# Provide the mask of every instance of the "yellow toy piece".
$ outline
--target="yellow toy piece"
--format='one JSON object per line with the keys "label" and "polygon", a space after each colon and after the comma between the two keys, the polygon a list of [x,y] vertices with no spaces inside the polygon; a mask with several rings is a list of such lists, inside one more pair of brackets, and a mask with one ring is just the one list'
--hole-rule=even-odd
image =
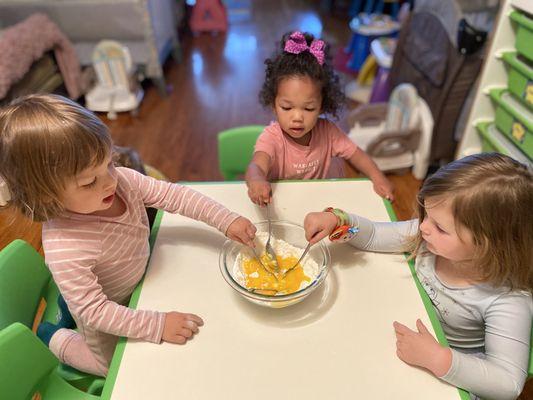
{"label": "yellow toy piece", "polygon": [[369,55],[366,59],[360,70],[357,78],[357,82],[359,85],[368,86],[372,85],[374,79],[377,72],[378,66],[376,59],[373,55]]}

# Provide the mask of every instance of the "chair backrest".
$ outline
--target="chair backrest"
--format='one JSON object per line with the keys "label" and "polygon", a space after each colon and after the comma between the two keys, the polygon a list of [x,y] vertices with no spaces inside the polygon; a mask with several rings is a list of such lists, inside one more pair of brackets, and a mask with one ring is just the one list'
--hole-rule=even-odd
{"label": "chair backrest", "polygon": [[58,376],[57,371],[58,360],[42,342],[24,325],[20,323],[15,323],[0,331],[0,377],[0,399],[30,399],[37,391],[41,396],[42,400],[52,399],[73,400],[95,400],[100,398],[86,393],[75,388]]}
{"label": "chair backrest", "polygon": [[30,328],[32,327],[41,299],[45,298],[47,305],[43,320],[54,322],[58,307],[57,302],[58,290],[42,257],[29,244],[22,240],[15,240],[3,249],[0,253],[0,330],[15,322],[20,322]]}
{"label": "chair backrest", "polygon": [[385,130],[390,131],[404,131],[417,128],[418,120],[417,109],[419,98],[415,87],[411,84],[405,83],[406,84],[401,84],[394,88],[389,99],[386,119]]}
{"label": "chair backrest", "polygon": [[95,47],[93,51],[92,58],[93,66],[96,72],[99,85],[111,89],[115,89],[119,87],[129,88],[129,78],[132,68],[132,62],[130,53],[127,47],[116,41],[110,40],[101,40]]}
{"label": "chair backrest", "polygon": [[38,385],[57,367],[58,361],[54,356],[46,347],[25,325],[18,323],[14,323],[0,331],[0,358],[2,361],[0,364],[0,375],[2,378],[0,381],[0,398],[23,399],[27,399],[36,390]]}
{"label": "chair backrest", "polygon": [[239,175],[245,173],[248,165],[253,156],[253,148],[258,137],[265,127],[261,125],[250,125],[233,128],[223,131],[218,134],[218,146],[219,168],[225,180],[236,180]]}

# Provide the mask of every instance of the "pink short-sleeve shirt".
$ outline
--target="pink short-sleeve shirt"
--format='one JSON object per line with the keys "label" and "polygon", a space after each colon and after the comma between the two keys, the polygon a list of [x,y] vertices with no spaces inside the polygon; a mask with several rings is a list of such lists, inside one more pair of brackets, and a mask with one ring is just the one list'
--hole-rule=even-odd
{"label": "pink short-sleeve shirt", "polygon": [[271,180],[286,179],[292,180],[297,179],[317,179],[340,178],[344,177],[344,167],[342,159],[348,159],[353,155],[357,148],[356,144],[349,139],[347,135],[334,124],[328,120],[320,118],[311,133],[311,140],[308,146],[298,144],[285,134],[284,134],[278,122],[273,122],[263,130],[257,141],[255,147],[255,152],[264,152],[271,157],[272,163],[268,178]]}

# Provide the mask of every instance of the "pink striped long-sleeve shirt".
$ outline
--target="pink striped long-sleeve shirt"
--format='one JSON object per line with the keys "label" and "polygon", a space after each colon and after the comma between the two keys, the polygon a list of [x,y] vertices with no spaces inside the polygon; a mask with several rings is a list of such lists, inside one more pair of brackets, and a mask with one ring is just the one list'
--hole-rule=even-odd
{"label": "pink striped long-sleeve shirt", "polygon": [[[144,274],[149,254],[149,229],[145,206],[159,208],[205,222],[224,233],[230,225],[238,216],[213,200],[187,187],[156,180],[126,168],[117,168],[118,174],[117,194],[125,203],[128,209],[119,217],[104,217],[71,213],[43,224],[43,245],[46,262],[81,331],[98,331],[113,335],[141,339],[157,343],[161,341],[165,314],[157,311],[135,310],[125,306],[132,292]],[[92,343],[87,337],[88,344],[97,352],[98,343]]]}

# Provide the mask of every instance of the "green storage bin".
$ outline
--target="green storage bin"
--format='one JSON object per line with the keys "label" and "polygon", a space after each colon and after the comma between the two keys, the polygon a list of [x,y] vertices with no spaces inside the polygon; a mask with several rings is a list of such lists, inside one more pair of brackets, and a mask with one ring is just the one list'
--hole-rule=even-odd
{"label": "green storage bin", "polygon": [[513,11],[510,15],[511,20],[516,23],[516,35],[515,44],[516,50],[530,60],[533,61],[533,19],[529,16],[518,11]]}
{"label": "green storage bin", "polygon": [[491,89],[490,95],[497,105],[495,123],[498,129],[504,134],[526,155],[533,160],[533,113],[519,101],[511,95],[511,93],[505,89]]}
{"label": "green storage bin", "polygon": [[509,91],[522,100],[523,103],[531,110],[533,110],[533,64],[529,63],[526,59],[521,57],[515,52],[508,52],[503,54],[503,59],[508,67],[508,87]]}
{"label": "green storage bin", "polygon": [[508,140],[497,128],[493,121],[489,121],[487,122],[481,122],[476,124],[476,129],[477,129],[481,139],[483,152],[498,152],[509,156],[525,164],[531,164],[531,161]]}

